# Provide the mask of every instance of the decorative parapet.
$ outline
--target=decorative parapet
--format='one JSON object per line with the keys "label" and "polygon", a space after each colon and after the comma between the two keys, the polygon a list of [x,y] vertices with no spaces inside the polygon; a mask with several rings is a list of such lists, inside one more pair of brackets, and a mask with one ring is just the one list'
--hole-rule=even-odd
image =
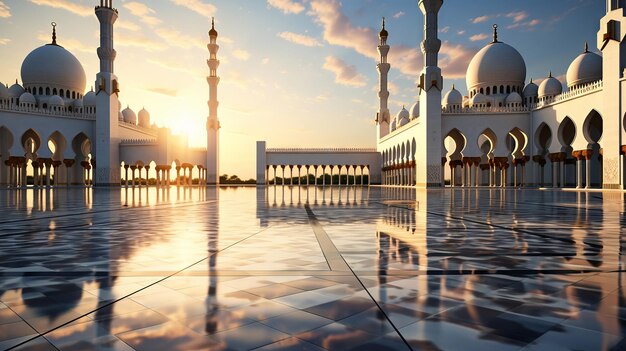
{"label": "decorative parapet", "polygon": [[361,152],[366,153],[373,152],[377,152],[377,150],[373,148],[267,148],[266,151],[268,153],[357,153]]}
{"label": "decorative parapet", "polygon": [[442,113],[445,114],[491,114],[514,113],[521,113],[528,112],[532,109],[527,106],[513,106],[509,107],[505,106],[501,107],[493,107],[495,106],[488,107],[483,107],[457,108],[448,108],[442,107]]}
{"label": "decorative parapet", "polygon": [[124,146],[135,145],[158,145],[157,140],[155,139],[125,139],[121,140],[120,145]]}
{"label": "decorative parapet", "polygon": [[556,103],[571,99],[572,98],[596,92],[602,90],[604,81],[600,80],[595,82],[590,83],[576,87],[558,95],[548,98],[533,105],[533,109],[538,109]]}
{"label": "decorative parapet", "polygon": [[5,111],[23,113],[40,115],[45,116],[59,117],[66,118],[76,119],[91,120],[95,120],[96,115],[94,111],[94,113],[89,113],[84,111],[84,108],[82,112],[74,112],[70,111],[65,108],[54,110],[49,108],[47,109],[31,106],[21,106],[13,104],[0,102],[0,111]]}

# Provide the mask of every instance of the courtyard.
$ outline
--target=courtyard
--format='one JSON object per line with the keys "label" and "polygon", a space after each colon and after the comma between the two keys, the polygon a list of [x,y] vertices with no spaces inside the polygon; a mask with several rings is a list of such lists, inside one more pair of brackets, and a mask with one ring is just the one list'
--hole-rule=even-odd
{"label": "courtyard", "polygon": [[379,187],[268,187],[75,188],[0,190],[0,350],[488,350],[626,350],[626,276],[623,271],[624,193],[483,188],[422,190]]}

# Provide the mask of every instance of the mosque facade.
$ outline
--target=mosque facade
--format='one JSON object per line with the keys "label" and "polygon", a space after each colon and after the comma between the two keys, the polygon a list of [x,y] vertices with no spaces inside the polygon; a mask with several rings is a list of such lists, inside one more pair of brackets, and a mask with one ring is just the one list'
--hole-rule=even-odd
{"label": "mosque facade", "polygon": [[[438,55],[441,44],[438,34],[438,15],[444,0],[419,0],[419,7],[424,16],[424,39],[421,44],[424,62],[418,85],[418,99],[392,116],[388,106],[388,74],[392,68],[386,57],[393,48],[387,42],[389,34],[384,25],[379,35],[379,108],[376,114],[376,152],[380,157],[379,167],[368,167],[371,182],[386,185],[414,186],[423,188],[450,186],[476,187],[481,186],[501,187],[522,186],[624,189],[626,181],[625,143],[626,135],[626,1],[622,0],[606,0],[606,14],[600,21],[596,44],[601,54],[593,53],[586,44],[567,70],[565,90],[560,81],[550,73],[538,85],[527,79],[526,63],[522,55],[499,36],[497,26],[493,27],[493,39],[473,57],[467,69],[466,80],[468,92],[463,94],[453,86],[450,91],[442,94],[444,74],[438,64]],[[268,183],[277,168],[294,167],[293,159],[305,160],[295,165],[336,165],[334,154],[328,151],[325,159],[309,162],[315,150],[265,150],[265,142],[257,146],[257,178],[260,184]],[[349,174],[350,167],[358,167],[358,162],[345,164]]]}
{"label": "mosque facade", "polygon": [[104,186],[135,185],[147,184],[150,169],[157,185],[190,184],[194,178],[201,184],[217,184],[219,180],[219,120],[217,114],[218,58],[217,32],[214,25],[209,33],[209,75],[207,79],[209,86],[209,115],[207,119],[207,148],[190,148],[186,137],[172,134],[170,130],[152,124],[150,114],[144,107],[137,114],[128,106],[123,109],[119,98],[122,90],[114,69],[116,54],[114,47],[114,26],[119,11],[113,7],[112,0],[101,0],[94,10],[100,24],[100,46],[96,49],[100,62],[100,68],[92,89],[86,93],[86,76],[82,65],[73,54],[61,46],[63,40],[58,40],[54,22],[51,42],[34,50],[26,56],[21,67],[21,84],[17,81],[11,86],[0,84],[0,185],[18,187],[32,184],[36,186],[67,185],[71,184]]}

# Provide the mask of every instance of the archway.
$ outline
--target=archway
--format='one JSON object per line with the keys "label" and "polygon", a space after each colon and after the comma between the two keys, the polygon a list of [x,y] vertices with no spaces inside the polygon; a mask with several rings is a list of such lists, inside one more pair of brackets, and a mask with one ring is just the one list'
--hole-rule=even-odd
{"label": "archway", "polygon": [[37,151],[40,149],[42,141],[38,133],[32,129],[28,129],[21,137],[21,145],[24,151],[24,156],[26,160],[26,173],[22,175],[22,184],[25,185],[30,184],[34,184],[34,180],[39,171],[39,162],[37,162]]}
{"label": "archway", "polygon": [[[573,186],[576,182],[576,163],[571,159],[573,150],[572,144],[576,136],[576,127],[572,119],[566,116],[561,123],[560,123],[557,136],[561,146],[561,150],[560,150],[565,157],[560,163],[560,182],[562,187],[569,185]],[[553,178],[557,176],[553,174]],[[553,161],[553,167],[555,166]],[[552,171],[556,173],[556,170]]]}
{"label": "archway", "polygon": [[13,135],[9,129],[3,126],[0,129],[0,184],[9,184],[10,180],[10,167],[4,163],[9,161],[10,156],[11,158],[10,150],[13,145],[14,140]]}
{"label": "archway", "polygon": [[586,187],[602,187],[602,157],[600,153],[601,146],[600,142],[603,132],[603,121],[601,115],[596,110],[592,110],[585,119],[582,132],[587,142],[587,154],[585,158],[586,166],[585,177],[586,183]]}
{"label": "archway", "polygon": [[[454,186],[462,182],[463,169],[462,162],[463,156],[462,152],[466,146],[466,138],[458,129],[454,128],[448,133],[444,139],[444,146],[446,150],[446,155],[450,168],[449,178],[451,186]],[[461,172],[457,171],[458,167],[461,167]]]}
{"label": "archway", "polygon": [[91,168],[92,168],[90,160],[91,152],[91,141],[85,133],[81,132],[72,139],[72,146],[75,156],[75,161],[71,171],[73,173],[72,177],[72,182],[82,185],[86,185],[87,181],[91,179]]}
{"label": "archway", "polygon": [[[494,131],[489,128],[487,128],[480,134],[477,140],[478,146],[481,153],[481,164],[480,166],[482,171],[481,176],[481,181],[483,184],[487,184],[491,186],[495,185],[495,178],[496,174],[495,169],[495,165],[493,161],[494,157],[494,151],[497,146],[497,137]],[[484,171],[487,171],[487,175],[485,177]]]}

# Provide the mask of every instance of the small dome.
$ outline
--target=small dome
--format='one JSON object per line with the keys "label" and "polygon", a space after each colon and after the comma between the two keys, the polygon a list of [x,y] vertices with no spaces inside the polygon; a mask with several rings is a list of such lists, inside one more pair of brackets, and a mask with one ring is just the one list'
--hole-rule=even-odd
{"label": "small dome", "polygon": [[391,131],[395,131],[396,129],[397,123],[396,119],[393,119],[392,123],[391,121],[391,125],[390,127]]}
{"label": "small dome", "polygon": [[539,96],[538,95],[538,91],[539,87],[534,83],[533,84],[532,78],[528,85],[527,84],[523,90],[523,94],[524,98],[535,97]]}
{"label": "small dome", "polygon": [[96,105],[96,95],[94,91],[92,90],[85,94],[83,98],[83,102],[85,107],[95,107]]}
{"label": "small dome", "polygon": [[522,102],[523,101],[521,96],[516,92],[512,92],[507,96],[505,100],[505,104],[521,104]]}
{"label": "small dome", "polygon": [[492,43],[490,43],[478,52],[472,59],[468,67],[466,78],[467,87],[470,92],[481,87],[505,85],[519,86],[523,86],[526,78],[526,65],[524,60],[520,53],[510,45],[497,41],[497,26],[494,25],[494,38]]}
{"label": "small dome", "polygon": [[550,96],[554,96],[562,93],[562,85],[560,81],[552,76],[552,73],[550,73],[549,77],[540,83],[538,93],[539,98]]}
{"label": "small dome", "polygon": [[414,119],[419,117],[420,112],[420,108],[419,101],[416,101],[410,109],[410,115],[411,119]]}
{"label": "small dome", "polygon": [[457,90],[456,90],[454,85],[452,85],[452,87],[450,91],[444,96],[442,103],[443,106],[457,105],[461,105],[463,102],[463,97],[461,93]]}
{"label": "small dome", "polygon": [[28,92],[24,92],[19,98],[19,104],[22,105],[26,104],[31,105],[36,105],[37,103],[36,99],[35,98],[32,94]]}
{"label": "small dome", "polygon": [[218,32],[215,29],[214,22],[214,18],[212,18],[212,27],[210,31],[209,30],[209,35],[212,37],[216,37],[218,36]]}
{"label": "small dome", "polygon": [[134,111],[128,107],[122,111],[124,122],[136,125],[137,123],[137,117]]}
{"label": "small dome", "polygon": [[568,88],[576,87],[575,86],[598,81],[602,79],[603,65],[602,57],[600,55],[588,51],[588,45],[585,43],[585,51],[576,58],[570,65],[567,71],[566,78]]}
{"label": "small dome", "polygon": [[409,119],[410,117],[409,111],[403,106],[402,110],[397,114],[396,119],[399,121],[404,118]]}
{"label": "small dome", "polygon": [[20,85],[18,84],[17,79],[15,84],[14,84],[8,89],[9,91],[10,96],[14,98],[18,98],[25,92],[24,88]]}
{"label": "small dome", "polygon": [[82,108],[84,107],[84,103],[82,99],[77,99],[73,101],[73,107],[78,108]]}
{"label": "small dome", "polygon": [[383,16],[382,25],[382,29],[379,34],[379,37],[382,38],[388,38],[388,32],[385,28],[385,19]]}
{"label": "small dome", "polygon": [[148,111],[143,108],[139,111],[138,116],[139,125],[143,127],[149,127],[150,125],[150,115]]}
{"label": "small dome", "polygon": [[479,93],[475,95],[470,99],[470,104],[473,106],[481,104],[485,104],[487,103],[487,99],[485,95],[480,93]]}
{"label": "small dome", "polygon": [[10,94],[9,90],[4,84],[0,83],[0,99],[8,99],[11,97]]}
{"label": "small dome", "polygon": [[59,96],[58,95],[54,95],[48,99],[48,106],[51,107],[65,107],[65,103],[63,99]]}

